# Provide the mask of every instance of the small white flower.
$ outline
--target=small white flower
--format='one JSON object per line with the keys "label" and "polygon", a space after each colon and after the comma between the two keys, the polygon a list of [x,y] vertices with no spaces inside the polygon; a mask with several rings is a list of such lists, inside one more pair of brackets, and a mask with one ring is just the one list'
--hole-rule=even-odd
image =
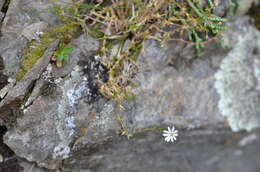
{"label": "small white flower", "polygon": [[43,35],[43,32],[39,31],[37,31],[36,34],[40,36]]}
{"label": "small white flower", "polygon": [[168,141],[174,142],[176,139],[177,141],[178,131],[177,129],[176,131],[173,125],[172,130],[169,126],[168,129],[169,130],[164,130],[162,135],[165,137],[165,141],[168,142],[170,142]]}

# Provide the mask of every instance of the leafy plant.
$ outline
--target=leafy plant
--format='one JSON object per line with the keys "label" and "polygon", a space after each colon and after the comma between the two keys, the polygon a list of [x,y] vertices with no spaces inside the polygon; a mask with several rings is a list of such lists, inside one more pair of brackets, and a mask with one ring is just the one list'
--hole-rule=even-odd
{"label": "leafy plant", "polygon": [[[129,83],[131,83],[131,79],[136,70],[135,62],[139,54],[143,50],[144,41],[148,39],[155,39],[163,43],[170,40],[178,40],[194,45],[197,57],[200,55],[200,51],[206,43],[217,38],[220,32],[225,29],[226,19],[212,14],[215,6],[212,0],[206,0],[207,4],[203,5],[197,0],[132,0],[100,0],[95,3],[88,3],[76,4],[77,18],[85,32],[102,41],[102,46],[100,49],[100,54],[103,58],[102,59],[103,64],[109,69],[109,80],[101,86],[100,90],[103,95],[121,102],[129,97]],[[114,45],[118,45],[118,49],[115,53],[111,53]],[[126,41],[131,42],[126,46]]]}
{"label": "leafy plant", "polygon": [[[217,38],[225,27],[226,19],[215,15],[213,12],[216,5],[214,0],[207,0],[205,4],[201,4],[199,0],[97,0],[93,1],[84,1],[68,3],[66,8],[59,6],[54,6],[54,10],[65,23],[70,23],[70,26],[80,26],[82,30],[100,40],[101,44],[99,53],[102,64],[107,67],[109,76],[108,81],[101,83],[100,90],[101,94],[106,97],[115,100],[118,104],[119,115],[124,109],[124,102],[135,97],[130,89],[135,85],[132,80],[137,71],[136,61],[144,46],[144,42],[149,39],[154,39],[158,41],[162,44],[170,40],[175,40],[184,42],[188,44],[193,44],[196,51],[196,56],[199,57],[201,50],[205,44]],[[57,61],[57,66],[62,66],[63,61],[68,60],[69,54],[73,49],[73,47],[67,46],[69,42],[64,40],[54,55]],[[61,34],[55,35],[63,35],[68,41],[66,32],[61,31]],[[46,45],[41,47],[41,52]],[[74,30],[67,33],[75,33]],[[125,127],[121,127],[126,131]]]}
{"label": "leafy plant", "polygon": [[[74,10],[71,10],[69,16],[79,22],[83,30],[97,39],[101,41],[101,46],[99,54],[101,57],[101,61],[108,69],[109,78],[107,82],[101,84],[100,89],[101,94],[106,97],[115,100],[118,105],[118,110],[120,115],[124,109],[124,102],[135,97],[131,90],[133,86],[132,79],[137,72],[137,67],[135,63],[140,53],[143,49],[144,42],[149,39],[154,39],[158,41],[162,44],[170,40],[176,40],[184,42],[188,44],[193,44],[196,51],[196,56],[200,57],[200,52],[206,43],[218,38],[221,31],[225,29],[225,25],[226,19],[215,15],[213,12],[216,5],[214,0],[206,0],[206,4],[202,5],[199,0],[98,0],[90,2],[76,3],[72,4]],[[126,132],[126,127],[122,125],[122,130]]]}
{"label": "leafy plant", "polygon": [[[68,8],[63,8],[60,6],[55,5],[54,7],[45,11],[36,11],[41,13],[44,12],[54,12],[63,22],[63,24],[59,25],[48,30],[40,37],[40,42],[34,41],[29,42],[28,44],[28,48],[24,50],[20,63],[20,68],[16,77],[18,81],[22,79],[25,75],[33,66],[37,61],[44,53],[46,49],[52,42],[56,40],[60,40],[60,44],[68,44],[72,38],[76,36],[79,32],[78,32],[80,28],[80,23],[75,21],[75,19],[67,16],[65,11],[67,10],[74,11],[71,9],[75,9],[74,5],[68,4]],[[71,15],[76,16],[76,12],[72,13],[70,13]],[[30,12],[30,10],[25,12]]]}
{"label": "leafy plant", "polygon": [[54,55],[56,58],[56,65],[59,67],[61,67],[63,63],[63,61],[67,61],[69,57],[69,54],[73,51],[74,47],[69,45],[60,44],[60,46],[59,46],[57,51],[54,54]]}

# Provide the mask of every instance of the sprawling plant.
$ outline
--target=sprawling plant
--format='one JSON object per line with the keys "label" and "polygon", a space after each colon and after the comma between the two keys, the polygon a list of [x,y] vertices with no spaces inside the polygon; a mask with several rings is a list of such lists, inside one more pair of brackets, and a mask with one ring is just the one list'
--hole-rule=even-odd
{"label": "sprawling plant", "polygon": [[224,28],[225,19],[213,14],[213,10],[216,5],[210,0],[205,1],[193,0],[97,0],[94,2],[74,4],[74,11],[78,12],[73,17],[80,21],[82,28],[88,33],[102,41],[102,46],[99,53],[103,57],[102,62],[109,68],[109,81],[105,83],[101,86],[101,92],[107,97],[116,99],[120,101],[125,98],[131,96],[128,86],[134,70],[136,69],[135,62],[139,54],[143,47],[144,41],[148,39],[155,39],[163,43],[170,40],[180,40],[194,45],[198,57],[204,44],[216,38]]}

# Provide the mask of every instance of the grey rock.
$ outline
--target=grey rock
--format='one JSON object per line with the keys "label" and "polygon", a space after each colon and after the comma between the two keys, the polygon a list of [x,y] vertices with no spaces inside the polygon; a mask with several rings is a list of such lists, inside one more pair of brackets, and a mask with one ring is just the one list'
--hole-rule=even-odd
{"label": "grey rock", "polygon": [[[1,27],[0,50],[0,56],[3,58],[5,67],[4,74],[11,78],[15,78],[19,67],[19,63],[23,50],[27,47],[28,40],[21,35],[26,35],[27,38],[31,39],[32,35],[31,31],[38,27],[39,22],[42,23],[47,23],[49,27],[55,26],[61,23],[58,18],[52,11],[53,5],[58,4],[62,5],[72,1],[68,0],[59,0],[55,2],[46,1],[38,0],[21,0],[17,1],[10,1],[10,4]],[[41,29],[46,28],[41,26]],[[30,30],[24,30],[25,28]],[[35,26],[36,28],[31,28]]]}
{"label": "grey rock", "polygon": [[[134,93],[137,95],[134,101],[126,104],[126,111],[124,115],[126,120],[126,125],[133,130],[137,130],[143,128],[163,125],[164,124],[172,124],[181,127],[195,128],[204,125],[215,125],[223,122],[224,119],[219,112],[217,106],[219,97],[214,86],[214,74],[218,69],[212,65],[218,66],[219,65],[216,59],[221,60],[225,51],[220,48],[214,43],[208,45],[202,57],[204,59],[198,59],[189,64],[190,59],[194,59],[193,52],[194,54],[193,47],[189,46],[185,46],[181,43],[173,42],[163,48],[162,49],[156,41],[150,40],[145,43],[144,52],[139,56],[137,64],[139,69],[135,81],[141,85],[134,89]],[[178,62],[176,64],[172,65],[170,61]],[[177,68],[173,66],[177,65],[179,67]],[[188,64],[184,64],[186,60]],[[187,54],[183,53],[184,50]]]}
{"label": "grey rock", "polygon": [[23,30],[23,29],[32,24],[40,21],[45,22],[52,26],[59,24],[60,22],[57,17],[51,10],[52,10],[52,6],[56,4],[64,5],[72,1],[68,0],[60,0],[55,2],[51,2],[39,0],[22,0],[18,1],[11,1],[5,18],[3,22],[2,29],[1,29],[3,36],[7,36],[9,37],[16,38],[20,35]]}
{"label": "grey rock", "polygon": [[235,36],[237,34],[237,42],[232,46],[234,47],[224,59],[220,67],[220,69],[215,76],[216,80],[215,85],[220,96],[220,100],[218,105],[221,113],[227,118],[232,129],[235,131],[243,130],[244,129],[249,131],[255,128],[260,126],[260,102],[259,98],[260,94],[259,90],[260,86],[260,77],[259,73],[260,67],[260,56],[259,52],[260,48],[260,32],[254,28],[250,26],[244,26],[244,33],[240,34],[233,30]]}
{"label": "grey rock", "polygon": [[38,167],[35,163],[31,163],[27,161],[23,160],[20,160],[19,163],[21,167],[22,165],[23,170],[20,171],[23,172],[61,172],[57,170],[53,171],[55,170],[50,170],[43,168]]}
{"label": "grey rock", "polygon": [[27,43],[27,39],[21,36],[17,37],[17,39],[10,39],[4,36],[0,38],[0,55],[3,59],[4,63],[4,67],[3,74],[9,77],[14,78],[15,78],[19,68],[19,65],[20,57],[28,42]]}
{"label": "grey rock", "polygon": [[[70,55],[69,62],[62,68],[58,68],[52,65],[50,70],[46,70],[48,77],[36,77],[37,82],[22,112],[24,114],[17,119],[17,124],[4,135],[4,141],[18,156],[37,163],[41,167],[52,169],[62,169],[66,172],[92,171],[170,171],[174,168],[178,171],[223,171],[222,167],[233,170],[240,167],[247,158],[251,161],[241,169],[245,171],[258,168],[259,157],[247,155],[245,159],[241,158],[237,166],[231,166],[223,159],[227,157],[232,162],[237,163],[237,155],[244,154],[244,151],[255,152],[259,146],[258,137],[251,139],[250,144],[245,144],[241,147],[236,141],[237,136],[243,140],[240,133],[236,135],[223,126],[224,118],[218,109],[219,95],[214,85],[215,81],[215,74],[218,70],[222,60],[229,53],[215,43],[208,44],[202,55],[201,59],[194,59],[194,49],[191,45],[187,45],[174,41],[162,47],[154,40],[149,40],[145,43],[145,47],[139,58],[137,63],[139,70],[134,80],[141,85],[133,90],[137,97],[133,102],[126,102],[122,123],[131,130],[140,132],[153,127],[163,127],[167,125],[173,125],[180,130],[181,135],[177,144],[172,146],[165,144],[160,132],[143,132],[139,135],[134,135],[131,141],[114,134],[121,128],[116,118],[117,113],[115,103],[102,97],[98,91],[98,84],[101,79],[104,83],[108,77],[104,66],[95,57],[99,44],[89,36],[83,35],[76,39],[70,43],[76,47]],[[229,49],[235,48],[240,39],[231,39],[235,34],[227,32],[227,40],[235,44],[230,44]],[[241,21],[235,36],[242,35],[248,31],[244,29],[243,20]],[[231,141],[230,145],[224,145],[225,151],[222,144]],[[44,89],[45,85],[41,82],[47,82],[48,86]],[[194,130],[206,126],[204,130]],[[212,127],[208,126],[220,126],[220,128]],[[144,159],[148,163],[142,163]]]}
{"label": "grey rock", "polygon": [[[3,74],[4,67],[4,63],[2,58],[0,56],[0,90],[1,90],[8,84],[8,77]],[[1,97],[3,96],[3,92],[1,91],[0,91]]]}
{"label": "grey rock", "polygon": [[0,90],[0,98],[3,99],[7,94],[10,89],[12,89],[15,83],[15,81],[11,81],[13,82],[10,82],[6,85]]}
{"label": "grey rock", "polygon": [[246,14],[253,5],[258,6],[256,5],[260,3],[260,1],[258,0],[237,0],[239,5],[238,4],[238,8],[236,14],[241,16]]}
{"label": "grey rock", "polygon": [[231,0],[233,1],[225,0],[215,0],[214,3],[216,4],[216,8],[214,9],[214,13],[218,15],[219,16],[225,16],[231,19],[235,17],[235,18],[240,17],[246,15],[246,14],[253,5],[257,5],[259,2],[259,0]]}
{"label": "grey rock", "polygon": [[2,8],[5,2],[5,0],[0,0],[0,8]]}
{"label": "grey rock", "polygon": [[53,67],[53,76],[56,78],[65,76],[69,74],[73,69],[78,67],[79,59],[80,61],[79,57],[83,55],[88,56],[93,56],[93,52],[94,54],[99,48],[99,41],[96,40],[89,35],[85,34],[82,34],[82,35],[75,39],[71,41],[71,46],[75,47],[74,48],[72,52],[70,53],[69,58],[65,63],[65,65],[61,68]]}
{"label": "grey rock", "polygon": [[[2,11],[2,9],[0,12],[0,22],[2,22],[5,16],[5,15]],[[5,2],[5,0],[0,0],[0,9],[4,8],[3,7]]]}
{"label": "grey rock", "polygon": [[4,13],[0,12],[0,21],[2,21],[4,19],[5,15]]}
{"label": "grey rock", "polygon": [[[23,109],[24,115],[17,119],[17,125],[6,134],[4,138],[5,143],[19,156],[25,158],[29,161],[37,162],[38,165],[49,169],[56,169],[60,168],[64,160],[73,155],[74,149],[79,149],[83,145],[88,145],[90,149],[103,140],[107,140],[110,136],[111,131],[115,131],[119,128],[114,115],[114,103],[104,99],[98,94],[98,88],[96,84],[96,79],[104,77],[102,66],[97,62],[93,61],[93,53],[97,50],[98,44],[94,44],[97,46],[88,47],[87,53],[82,51],[80,48],[76,48],[71,54],[72,59],[78,59],[77,65],[79,69],[73,70],[75,66],[71,69],[69,75],[63,79],[59,79],[55,74],[56,70],[51,70],[52,78],[48,82],[54,82],[53,88],[48,87],[47,90],[54,89],[50,94],[39,95],[38,86],[36,91],[32,91],[33,99],[29,98],[30,102],[28,106]],[[76,40],[82,43],[83,39],[80,38]],[[55,69],[54,65],[50,68]],[[72,55],[77,55],[77,57]]]}
{"label": "grey rock", "polygon": [[[89,169],[94,172],[100,172],[107,171],[120,172],[145,171],[156,172],[160,171],[167,172],[231,172],[235,171],[240,172],[257,172],[260,168],[259,162],[260,158],[259,154],[260,138],[260,129],[250,134],[244,133],[238,133],[234,134],[231,130],[219,125],[219,128],[207,127],[203,129],[187,130],[179,130],[179,136],[176,142],[167,144],[159,131],[147,132],[140,133],[129,139],[125,137],[116,136],[102,145],[97,146],[92,152],[88,152],[87,148],[81,150],[77,153],[74,153],[79,156],[69,158],[67,163],[70,164],[70,168],[63,171],[65,172],[76,171],[82,168]],[[254,135],[258,137],[248,144],[242,147],[237,144],[249,136]]]}
{"label": "grey rock", "polygon": [[1,117],[0,115],[1,122],[0,120],[1,125],[6,125],[6,126],[10,125],[10,123],[6,121],[10,118],[12,118],[16,115],[16,113],[11,111],[16,111],[24,99],[27,94],[28,94],[30,89],[32,88],[35,81],[40,78],[40,76],[46,68],[55,49],[57,48],[59,41],[54,41],[46,50],[44,54],[36,63],[29,72],[27,72],[23,79],[21,81],[17,82],[15,86],[8,92],[3,101],[0,102],[0,111]]}
{"label": "grey rock", "polygon": [[38,23],[34,23],[24,28],[21,34],[23,36],[27,38],[29,40],[27,41],[35,40],[40,41],[40,37],[39,33],[44,32],[48,26],[48,24],[44,22],[36,22]]}

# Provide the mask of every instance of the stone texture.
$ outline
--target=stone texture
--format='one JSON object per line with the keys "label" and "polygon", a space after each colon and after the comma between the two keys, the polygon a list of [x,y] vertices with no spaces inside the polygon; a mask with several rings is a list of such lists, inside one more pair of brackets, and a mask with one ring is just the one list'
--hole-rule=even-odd
{"label": "stone texture", "polygon": [[254,5],[260,4],[259,3],[260,1],[258,0],[237,0],[239,5],[236,13],[237,15],[241,15],[241,16],[246,14],[250,8],[251,7]]}
{"label": "stone texture", "polygon": [[[0,56],[0,90],[6,86],[8,82],[7,79],[8,81],[8,77],[6,76],[2,73],[4,69],[4,63],[2,58]],[[2,98],[3,93],[1,92],[3,91],[0,91],[0,97]]]}
{"label": "stone texture", "polygon": [[[78,149],[82,143],[86,144],[90,146],[100,143],[102,139],[106,140],[109,136],[110,130],[116,131],[118,126],[114,117],[114,106],[113,102],[104,99],[99,95],[96,80],[101,79],[105,76],[104,69],[100,63],[93,61],[93,52],[97,51],[98,43],[92,44],[94,39],[90,39],[92,46],[78,46],[71,54],[70,58],[76,61],[78,65],[73,68],[67,77],[63,79],[54,74],[58,71],[54,65],[47,71],[52,75],[48,78],[44,77],[46,82],[53,85],[42,91],[40,95],[36,96],[33,90],[34,99],[23,111],[24,115],[17,120],[17,125],[12,129],[8,131],[4,138],[5,142],[18,156],[26,158],[29,161],[35,161],[40,166],[52,169],[60,168],[63,160],[73,155],[74,147]],[[74,44],[81,45],[89,36],[82,36],[73,42]],[[75,63],[70,64],[74,65]]]}
{"label": "stone texture", "polygon": [[36,22],[38,23],[34,23],[24,28],[21,34],[23,36],[27,38],[29,40],[27,41],[35,40],[39,42],[40,42],[40,38],[38,34],[37,33],[43,32],[47,29],[48,25],[47,23],[43,22]]}
{"label": "stone texture", "polygon": [[35,81],[39,79],[41,75],[44,71],[49,63],[51,57],[55,49],[57,48],[59,41],[57,40],[52,43],[46,50],[44,54],[36,63],[29,72],[27,72],[23,79],[21,81],[17,82],[15,86],[9,90],[3,101],[0,102],[0,123],[1,125],[10,126],[14,121],[19,111],[19,108],[22,102],[30,92],[30,91],[33,87]]}
{"label": "stone texture", "polygon": [[[32,90],[32,99],[23,110],[24,115],[17,120],[17,125],[9,131],[4,138],[5,143],[19,156],[35,162],[40,166],[52,169],[71,167],[70,160],[82,156],[88,155],[85,159],[89,162],[79,167],[83,169],[94,168],[95,162],[99,162],[101,158],[94,153],[115,137],[114,132],[121,130],[116,117],[117,112],[113,101],[102,98],[98,91],[98,84],[100,80],[107,81],[106,69],[95,57],[99,44],[89,36],[82,35],[71,42],[75,48],[70,55],[71,63],[60,69],[52,65],[46,72],[46,77],[41,77],[39,81],[43,80],[46,84],[35,86],[36,91]],[[135,80],[141,85],[133,90],[139,96],[132,102],[127,102],[125,106],[126,110],[123,115],[123,123],[129,130],[138,131],[151,127],[158,127],[168,125],[174,125],[179,128],[191,129],[206,126],[213,126],[224,125],[224,118],[220,113],[218,107],[219,96],[214,86],[214,76],[218,69],[222,60],[227,54],[229,50],[225,50],[215,43],[208,44],[202,55],[201,59],[194,59],[194,50],[192,46],[177,42],[171,42],[162,48],[154,40],[150,40],[145,43],[145,47],[137,63],[139,70]],[[243,35],[247,31],[243,29],[244,25],[240,21],[236,32],[227,33],[227,41],[235,43],[230,45],[228,49],[235,49],[239,39],[233,39],[235,33]],[[80,153],[87,152],[85,155]],[[230,25],[231,28],[236,26]],[[245,19],[238,19],[249,21]]]}
{"label": "stone texture", "polygon": [[52,2],[49,0],[21,0],[19,1],[11,1],[7,12],[1,29],[3,36],[6,36],[11,37],[15,39],[20,35],[23,29],[32,24],[40,21],[48,23],[51,26],[55,25],[60,23],[60,22],[56,16],[51,12],[52,8],[52,6],[58,3],[58,4],[62,4],[72,2],[69,0],[59,0],[55,2],[57,3]]}
{"label": "stone texture", "polygon": [[0,56],[3,58],[5,70],[3,70],[3,74],[9,77],[14,78],[15,78],[17,72],[19,67],[19,61],[20,55],[21,55],[24,48],[26,48],[27,40],[27,39],[23,37],[19,37],[16,39],[10,39],[4,36],[0,38]]}
{"label": "stone texture", "polygon": [[6,145],[3,142],[3,136],[6,132],[7,131],[6,127],[0,126],[0,154],[1,158],[0,165],[0,171],[3,172],[22,172],[20,171],[24,169],[19,165],[18,159],[15,155],[13,151]]}
{"label": "stone texture", "polygon": [[[16,108],[22,112],[14,126],[4,135],[4,141],[17,155],[29,161],[36,162],[38,166],[50,169],[61,169],[65,172],[114,171],[170,171],[174,170],[187,172],[192,171],[204,172],[209,171],[232,171],[245,172],[259,169],[258,160],[259,143],[259,131],[255,132],[253,136],[241,137],[247,134],[240,133],[235,134],[225,128],[224,117],[220,115],[223,109],[219,110],[218,103],[220,98],[215,86],[215,74],[218,70],[223,58],[227,59],[238,47],[240,40],[239,35],[244,35],[249,31],[244,27],[251,24],[247,18],[240,18],[230,23],[226,36],[229,49],[224,49],[214,42],[207,45],[200,59],[194,58],[194,48],[181,42],[170,42],[162,48],[155,40],[148,40],[137,62],[139,69],[135,81],[141,85],[133,90],[137,97],[133,102],[126,102],[123,117],[123,124],[131,131],[142,131],[150,127],[165,127],[169,125],[175,125],[180,131],[180,137],[175,145],[165,144],[160,131],[146,132],[134,136],[130,140],[115,134],[121,127],[116,118],[117,113],[115,103],[102,97],[99,93],[99,82],[107,80],[107,70],[95,57],[99,47],[99,43],[91,37],[84,34],[71,42],[74,48],[66,65],[62,68],[58,68],[53,64],[44,63],[47,70],[32,70],[40,75],[31,75],[28,82],[22,83],[27,87],[17,90],[13,90],[12,94],[27,89],[32,79],[36,81],[24,106],[12,108],[8,106],[1,108],[1,112],[11,111]],[[43,3],[43,7],[50,5],[44,1],[21,0],[12,2],[3,26],[4,42],[0,43],[0,53],[6,64],[6,74],[16,71],[10,66],[17,63],[24,45],[27,39],[18,34],[22,27],[29,27],[44,18],[40,14],[33,23],[29,14],[19,16],[14,10],[33,9]],[[250,71],[258,74],[258,60]],[[247,44],[245,48],[254,49],[254,44]],[[42,169],[32,168],[36,171],[50,171]],[[28,164],[24,163],[25,170],[28,169]],[[14,87],[19,88],[19,83]],[[8,95],[3,102],[8,100]],[[55,17],[49,21],[55,21]],[[259,82],[256,77],[255,83]]]}
{"label": "stone texture", "polygon": [[5,0],[0,0],[0,8],[2,8],[5,2]]}
{"label": "stone texture", "polygon": [[255,130],[250,133],[241,132],[237,133],[233,133],[230,129],[222,126],[216,127],[208,127],[192,130],[179,130],[179,137],[175,143],[165,143],[160,131],[144,132],[140,133],[129,139],[117,135],[101,144],[97,145],[90,150],[87,145],[81,149],[74,152],[75,156],[68,158],[64,162],[66,168],[62,170],[49,170],[37,167],[34,163],[30,163],[20,159],[18,161],[24,169],[22,172],[46,172],[94,172],[113,171],[117,172],[148,171],[155,172],[159,171],[168,172],[222,172],[258,172],[260,168],[259,163],[260,130]]}
{"label": "stone texture", "polygon": [[2,22],[3,19],[5,15],[2,11],[3,6],[5,2],[5,0],[0,0],[0,10],[1,8],[0,15],[0,21]]}
{"label": "stone texture", "polygon": [[[219,128],[209,128],[190,130],[179,130],[179,136],[176,143],[166,143],[160,132],[156,131],[150,132],[144,132],[136,135],[130,139],[118,136],[107,142],[107,143],[97,147],[91,152],[86,148],[79,151],[76,156],[68,159],[70,166],[71,167],[63,172],[80,172],[80,169],[88,169],[92,172],[98,172],[109,171],[118,172],[125,171],[123,172],[143,171],[156,172],[160,171],[167,172],[247,172],[258,172],[260,169],[259,161],[260,161],[259,151],[260,141],[260,129],[250,134],[244,133],[237,133],[235,134],[230,130],[220,125]],[[247,140],[254,135],[254,139],[242,146],[240,145],[241,141]]]}
{"label": "stone texture", "polygon": [[[50,0],[21,0],[17,1],[13,0],[10,3],[8,10],[4,18],[1,29],[0,48],[0,56],[3,58],[5,67],[4,74],[11,78],[15,78],[19,67],[19,60],[21,56],[23,51],[26,47],[28,42],[27,38],[31,38],[35,33],[30,32],[26,31],[26,37],[23,36],[25,32],[24,29],[27,28],[32,31],[38,27],[30,29],[30,26],[34,26],[41,22],[46,24],[50,27],[54,26],[60,23],[59,19],[54,14],[51,10],[53,5],[57,4],[61,4],[67,3],[72,1],[68,0],[60,0],[53,2]],[[40,29],[46,28],[45,26]]]}
{"label": "stone texture", "polygon": [[260,32],[251,26],[243,26],[244,32],[243,34],[239,34],[233,30],[233,34],[237,36],[237,43],[233,45],[234,47],[224,59],[220,66],[220,70],[215,74],[216,81],[215,85],[220,95],[220,100],[218,105],[222,115],[226,116],[232,129],[235,131],[237,131],[245,129],[249,131],[255,128],[260,126],[260,98],[259,100],[260,92]]}
{"label": "stone texture", "polygon": [[[180,127],[194,128],[203,125],[215,125],[223,122],[224,118],[220,114],[217,107],[218,95],[214,87],[214,73],[218,70],[211,65],[218,65],[217,60],[222,60],[221,56],[225,51],[221,50],[221,48],[217,49],[215,43],[209,45],[202,56],[203,59],[198,59],[192,62],[192,64],[184,64],[194,57],[193,54],[193,47],[189,46],[184,46],[182,43],[174,42],[167,45],[162,49],[159,44],[152,40],[145,43],[144,51],[139,57],[138,66],[139,70],[135,82],[140,83],[140,86],[135,89],[136,98],[135,101],[126,105],[127,109],[125,114],[128,127],[134,130],[147,127],[158,126],[164,124],[173,124]],[[183,60],[176,64],[171,64],[171,61],[178,58]],[[213,51],[213,47],[218,50]],[[177,64],[178,68],[174,67]]]}

